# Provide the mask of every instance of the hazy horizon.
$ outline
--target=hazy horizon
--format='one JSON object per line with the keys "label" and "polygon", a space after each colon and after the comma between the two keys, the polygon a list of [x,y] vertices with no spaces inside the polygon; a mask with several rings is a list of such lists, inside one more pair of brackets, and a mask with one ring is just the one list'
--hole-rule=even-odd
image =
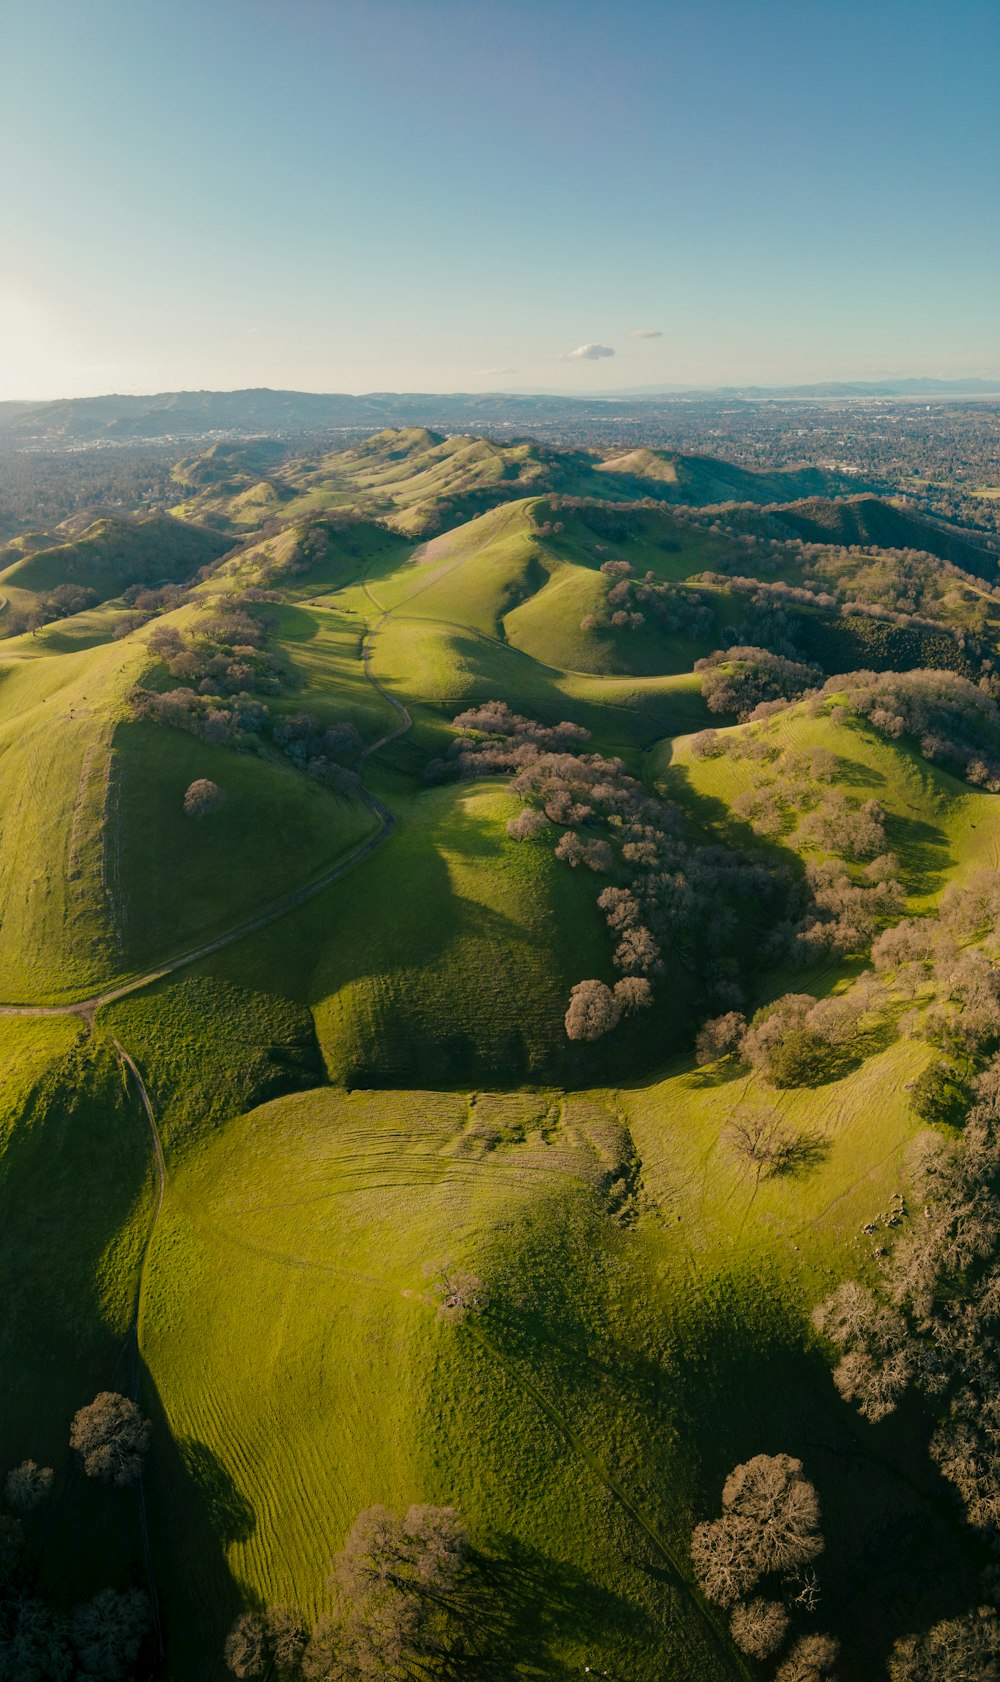
{"label": "hazy horizon", "polygon": [[33,401],[97,394],[262,387],[321,392],[512,390],[588,395],[644,386],[776,385],[902,377],[988,378],[1000,363],[994,278],[1000,246],[994,203],[992,112],[1000,13],[968,0],[943,12],[928,3],[802,8],[780,0],[758,7],[639,4],[614,18],[603,3],[502,4],[249,0],[202,9],[182,0],[167,15],[114,0],[40,0],[7,20],[9,80],[0,129],[18,168],[5,182],[0,288],[0,398]]}
{"label": "hazy horizon", "polygon": [[150,398],[182,394],[234,395],[256,391],[287,392],[298,395],[359,398],[393,394],[401,397],[434,396],[568,397],[578,401],[681,396],[691,392],[708,395],[752,389],[780,391],[834,384],[849,386],[935,382],[954,387],[967,380],[971,389],[976,383],[1000,388],[1000,375],[984,371],[965,375],[948,373],[914,375],[902,370],[858,374],[820,375],[800,381],[769,382],[762,380],[649,384],[605,389],[580,387],[577,391],[553,386],[492,385],[479,388],[455,388],[429,384],[416,389],[384,386],[354,389],[300,386],[248,385],[218,386],[194,385],[127,390],[110,388],[85,392],[62,392],[43,397],[14,395],[0,398],[0,403],[13,403],[39,407],[54,402],[125,398]]}

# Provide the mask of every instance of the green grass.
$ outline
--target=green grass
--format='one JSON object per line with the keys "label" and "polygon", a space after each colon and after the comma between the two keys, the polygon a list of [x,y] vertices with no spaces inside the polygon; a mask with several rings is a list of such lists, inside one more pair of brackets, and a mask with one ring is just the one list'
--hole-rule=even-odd
{"label": "green grass", "polygon": [[[706,1682],[730,1675],[690,1598],[669,1584],[685,1571],[689,1525],[734,1459],[763,1449],[801,1452],[819,1486],[836,1549],[849,1548],[865,1488],[881,1523],[887,1510],[926,1536],[930,1479],[905,1489],[869,1459],[874,1433],[852,1423],[809,1351],[804,1314],[814,1294],[866,1255],[861,1227],[883,1209],[902,1178],[902,1151],[916,1129],[901,1087],[914,1050],[900,1043],[821,1092],[776,1095],[706,1070],[616,1094],[314,1093],[280,1100],[237,1121],[172,1167],[168,1206],[154,1249],[142,1347],[167,1420],[194,1473],[161,1495],[158,1538],[170,1594],[186,1612],[178,1654],[215,1647],[237,1598],[299,1598],[312,1612],[324,1607],[324,1567],[360,1508],[377,1501],[401,1508],[413,1500],[455,1502],[515,1596],[523,1629],[516,1660],[539,1674],[567,1678],[588,1662],[649,1682],[666,1674]],[[756,1190],[740,1173],[721,1136],[735,1106],[768,1102],[821,1138],[813,1166]],[[481,1333],[441,1326],[423,1300],[422,1266],[446,1254],[484,1273],[495,1295]],[[831,1546],[827,1611],[844,1615],[858,1579]],[[214,1509],[215,1552],[191,1558],[175,1541]],[[630,1170],[641,1191],[625,1224],[611,1182]],[[918,1616],[912,1598],[890,1617]],[[245,1337],[250,1316],[262,1335]]]}
{"label": "green grass", "polygon": [[[398,831],[367,866],[360,894],[354,882],[344,883],[329,913],[333,937],[313,974],[312,991],[317,1029],[332,1080],[352,1086],[550,1079],[571,1061],[562,1023],[570,988],[581,975],[604,974],[610,958],[592,876],[586,881],[553,858],[553,842],[519,843],[507,840],[503,822],[519,805],[493,785],[473,784],[427,791],[406,804]],[[372,920],[372,903],[393,908],[387,917]]]}
{"label": "green grass", "polygon": [[228,540],[206,530],[163,515],[151,515],[139,520],[101,519],[71,540],[19,556],[0,573],[5,594],[10,587],[42,594],[66,583],[93,588],[103,600],[118,595],[129,585],[186,581],[202,566],[217,560],[230,547]]}
{"label": "green grass", "polygon": [[22,1089],[5,1091],[5,1129],[0,1157],[0,1263],[5,1281],[4,1315],[0,1324],[0,1358],[5,1376],[0,1399],[0,1451],[5,1468],[30,1457],[56,1471],[52,1498],[26,1521],[29,1557],[38,1567],[41,1589],[65,1609],[110,1582],[128,1583],[139,1559],[136,1498],[111,1492],[80,1477],[67,1442],[72,1414],[103,1388],[128,1388],[130,1356],[127,1342],[138,1282],[138,1262],[152,1212],[152,1183],[146,1122],[134,1094],[125,1093],[118,1064],[105,1043],[81,1040],[81,1023],[57,1018],[42,1023],[7,1020],[0,1024],[5,1060]]}
{"label": "green grass", "polygon": [[[801,1454],[824,1511],[823,1623],[844,1636],[844,1675],[879,1676],[891,1638],[975,1602],[970,1554],[927,1463],[928,1421],[915,1413],[871,1429],[838,1400],[807,1315],[836,1280],[874,1265],[869,1225],[905,1185],[907,1147],[918,1131],[907,1088],[932,1052],[885,1030],[822,1085],[778,1093],[723,1065],[697,1070],[678,1050],[691,1023],[676,969],[660,981],[654,1010],[593,1046],[570,1044],[562,1021],[570,986],[587,975],[614,980],[596,876],[554,860],[554,837],[516,845],[504,833],[515,804],[498,779],[425,788],[422,764],[448,743],[455,711],[493,697],[546,722],[569,717],[593,730],[592,744],[673,791],[707,833],[749,838],[731,808],[753,773],[749,761],[694,758],[688,736],[710,722],[692,665],[697,649],[654,634],[581,633],[578,622],[602,597],[601,559],[626,558],[676,584],[714,564],[721,540],[658,511],[560,510],[562,530],[538,531],[546,490],[698,498],[818,491],[823,475],[759,476],[658,451],[601,456],[410,432],[240,484],[194,489],[189,508],[247,526],[279,510],[294,522],[218,567],[195,591],[201,607],[258,584],[276,592],[274,638],[290,676],[273,709],[354,721],[369,743],[396,726],[396,713],[364,676],[362,638],[373,625],[372,674],[413,713],[414,728],[365,766],[365,780],[398,820],[383,846],[307,903],[185,970],[81,1020],[0,1018],[0,1240],[9,1288],[1,1334],[0,1466],[30,1455],[57,1468],[57,1504],[30,1524],[43,1587],[65,1605],[103,1584],[141,1578],[136,1506],[74,1478],[66,1441],[69,1417],[101,1387],[128,1385],[128,1337],[155,1200],[148,1123],[109,1046],[114,1034],[142,1070],[168,1158],[167,1198],[148,1253],[141,1313],[142,1400],[155,1425],[147,1487],[154,1564],[168,1629],[167,1682],[220,1678],[225,1627],[242,1604],[289,1597],[322,1611],[328,1561],[364,1505],[454,1502],[487,1560],[504,1674],[567,1682],[586,1667],[632,1682],[750,1682],[690,1585],[691,1523],[716,1509],[725,1472],[758,1451]],[[275,756],[228,751],[128,715],[127,688],[151,669],[144,633],[110,642],[120,610],[113,604],[5,645],[0,674],[0,1000],[79,997],[234,927],[325,870],[372,830],[372,811],[326,790]],[[885,805],[913,910],[934,910],[947,883],[998,863],[993,802],[856,722],[841,725],[803,705],[736,732],[836,754],[836,785]],[[765,1105],[810,1139],[796,1172],[754,1183],[726,1140],[735,1110]],[[457,1329],[434,1318],[421,1268],[448,1255],[484,1275],[492,1293],[484,1320]],[[228,791],[226,807],[201,823],[182,814],[185,787],[207,775]],[[846,981],[834,964],[822,975],[764,976],[760,985],[832,990]],[[424,545],[405,537],[460,503],[463,521]],[[394,520],[320,521],[316,510],[349,506]]]}
{"label": "green grass", "polygon": [[7,1001],[73,997],[115,971],[105,867],[105,830],[115,727],[124,712],[124,693],[144,665],[144,654],[131,643],[117,643],[82,653],[8,661],[0,670],[0,824],[4,843],[0,853],[0,891],[5,909],[0,926],[0,995]]}
{"label": "green grass", "polygon": [[[925,761],[910,744],[887,741],[858,719],[836,724],[826,711],[816,716],[806,703],[789,709],[762,726],[741,726],[722,732],[722,740],[752,733],[798,753],[819,747],[837,755],[833,785],[861,801],[875,799],[887,810],[886,834],[890,849],[899,856],[910,912],[934,910],[947,883],[965,878],[977,869],[1000,869],[994,797],[976,790]],[[730,809],[736,796],[761,778],[761,767],[748,759],[694,758],[684,737],[656,748],[650,757],[651,771],[683,798],[689,793],[702,804],[705,819],[729,829],[734,823]],[[803,854],[816,856],[815,849],[803,848]],[[735,825],[746,834],[746,824]]]}
{"label": "green grass", "polygon": [[[113,860],[115,930],[120,967],[124,973],[139,971],[228,930],[322,873],[376,829],[376,818],[360,801],[331,792],[286,762],[209,746],[195,738],[160,725],[132,722],[120,725],[116,734],[108,844]],[[203,819],[190,819],[183,810],[183,796],[190,783],[201,777],[216,781],[228,797],[222,809]]]}

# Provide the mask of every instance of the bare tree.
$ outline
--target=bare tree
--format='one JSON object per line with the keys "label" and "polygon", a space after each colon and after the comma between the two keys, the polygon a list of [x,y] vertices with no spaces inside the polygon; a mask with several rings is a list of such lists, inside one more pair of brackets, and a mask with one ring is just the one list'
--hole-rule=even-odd
{"label": "bare tree", "polygon": [[811,1563],[823,1549],[818,1498],[814,1486],[805,1478],[801,1461],[784,1454],[758,1455],[731,1471],[722,1491],[722,1518],[697,1525],[692,1538],[692,1558],[696,1575],[707,1597],[728,1608],[750,1593],[766,1575],[791,1572]]}
{"label": "bare tree", "polygon": [[1000,1622],[992,1609],[985,1609],[960,1617],[936,1624],[926,1635],[903,1638],[895,1643],[889,1662],[889,1682],[997,1682],[1000,1677]]}
{"label": "bare tree", "polygon": [[340,1555],[333,1562],[330,1584],[338,1599],[337,1616],[320,1620],[303,1658],[302,1671],[311,1682],[330,1682],[346,1676],[361,1682],[404,1682],[442,1663],[463,1635],[466,1623],[460,1588],[469,1548],[466,1532],[453,1509],[414,1505],[401,1520],[381,1506],[360,1513]]}
{"label": "bare tree", "polygon": [[118,1592],[109,1588],[100,1592],[74,1612],[71,1621],[71,1638],[80,1660],[82,1670],[88,1676],[106,1682],[125,1682],[138,1655],[144,1638],[150,1626],[150,1607],[148,1597],[136,1588]]}
{"label": "bare tree", "polygon": [[775,1674],[774,1682],[823,1682],[824,1678],[832,1677],[839,1650],[839,1643],[832,1637],[822,1634],[800,1636]]}
{"label": "bare tree", "polygon": [[696,1061],[701,1066],[733,1054],[738,1050],[747,1028],[746,1018],[739,1012],[731,1011],[704,1023],[696,1039]]}
{"label": "bare tree", "polygon": [[750,1169],[757,1183],[763,1178],[781,1173],[796,1159],[800,1143],[798,1134],[782,1120],[776,1112],[768,1110],[738,1111],[723,1133],[722,1138],[738,1160]]}
{"label": "bare tree", "polygon": [[521,812],[507,820],[506,831],[508,837],[517,841],[533,840],[548,828],[548,822],[542,813],[530,807],[524,807]]}
{"label": "bare tree", "polygon": [[263,1616],[268,1647],[277,1674],[282,1680],[293,1677],[297,1674],[305,1651],[308,1638],[308,1628],[300,1607],[288,1604],[267,1606]]}
{"label": "bare tree", "polygon": [[733,1639],[741,1650],[758,1659],[765,1659],[778,1650],[789,1629],[789,1618],[783,1604],[757,1596],[748,1601],[737,1604],[731,1613],[730,1628]]}
{"label": "bare tree", "polygon": [[52,1468],[39,1466],[35,1461],[29,1459],[23,1462],[8,1473],[6,1481],[6,1497],[9,1505],[22,1512],[27,1512],[38,1506],[51,1490],[54,1474]]}
{"label": "bare tree", "polygon": [[92,1402],[77,1412],[71,1424],[70,1445],[81,1455],[86,1476],[99,1478],[119,1487],[126,1487],[139,1482],[150,1441],[151,1427],[134,1402],[119,1393],[102,1391]]}
{"label": "bare tree", "polygon": [[265,1629],[263,1619],[255,1613],[244,1612],[236,1618],[226,1639],[224,1650],[224,1657],[227,1667],[243,1682],[251,1682],[264,1676],[268,1663]]}
{"label": "bare tree", "polygon": [[424,1264],[423,1273],[431,1282],[429,1300],[436,1303],[438,1319],[459,1323],[470,1316],[481,1313],[488,1301],[488,1290],[481,1278],[470,1272],[454,1266],[449,1259],[441,1261],[432,1261]]}
{"label": "bare tree", "polygon": [[623,1014],[634,1014],[641,1009],[648,1008],[653,1003],[653,991],[650,983],[646,978],[637,976],[626,976],[616,983],[614,989],[614,998]]}

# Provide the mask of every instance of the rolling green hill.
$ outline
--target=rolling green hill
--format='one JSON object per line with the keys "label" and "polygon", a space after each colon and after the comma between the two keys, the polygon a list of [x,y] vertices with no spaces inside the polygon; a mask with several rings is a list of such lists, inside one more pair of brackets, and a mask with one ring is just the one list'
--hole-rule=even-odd
{"label": "rolling green hill", "polygon": [[[906,511],[854,496],[819,468],[763,476],[667,450],[573,451],[408,430],[306,461],[269,446],[219,444],[175,470],[186,499],[170,518],[91,524],[63,544],[20,542],[0,583],[12,606],[86,578],[102,602],[5,641],[0,656],[0,1226],[10,1288],[1,1332],[0,1473],[31,1455],[55,1470],[52,1499],[25,1519],[27,1581],[61,1614],[105,1584],[153,1589],[165,1650],[150,1636],[136,1672],[170,1682],[223,1682],[225,1634],[238,1611],[294,1601],[311,1621],[330,1610],[329,1563],[364,1508],[453,1505],[471,1531],[475,1580],[463,1675],[558,1682],[589,1672],[640,1682],[773,1682],[698,1588],[689,1543],[735,1465],[759,1454],[801,1457],[823,1511],[817,1615],[794,1607],[795,1628],[835,1634],[844,1682],[880,1682],[893,1640],[982,1603],[986,1554],[928,1456],[934,1409],[916,1401],[874,1425],[839,1397],[809,1313],[845,1277],[876,1281],[896,1228],[908,1235],[912,1142],[961,1138],[920,1104],[940,1065],[968,1093],[1000,1041],[974,1039],[960,988],[993,972],[1000,738],[995,707],[998,600],[955,554],[927,548]],[[135,1394],[153,1429],[142,1499],[84,1478],[67,1445],[73,1411],[108,1387]],[[480,1311],[439,1316],[427,1272],[447,1263],[477,1276]],[[797,1064],[756,1055],[777,1017],[753,1018],[787,994],[798,995]],[[596,1038],[570,1037],[572,989],[587,981],[619,1016]],[[937,936],[937,961],[889,962],[871,945],[910,916],[913,950]],[[899,694],[836,663],[881,638],[882,667],[910,674]],[[694,1047],[701,1025],[741,1014],[737,1053]],[[739,1130],[757,1119],[788,1144],[780,1162],[746,1153]],[[190,585],[135,610],[120,592],[169,577]],[[963,923],[959,889],[982,896]]]}
{"label": "rolling green hill", "polygon": [[9,588],[42,594],[67,583],[93,589],[102,600],[115,596],[131,584],[185,583],[198,569],[218,559],[230,546],[228,541],[208,531],[156,514],[132,521],[100,519],[71,540],[21,555],[0,571],[0,592]]}
{"label": "rolling green hill", "polygon": [[854,496],[835,499],[814,497],[767,509],[762,514],[750,514],[741,520],[742,528],[798,537],[808,542],[892,549],[915,549],[935,556],[992,583],[997,580],[998,558],[971,535],[917,514],[890,501],[872,496]]}
{"label": "rolling green hill", "polygon": [[800,496],[841,494],[858,487],[840,473],[798,468],[762,474],[707,457],[652,450],[611,451],[558,449],[526,439],[507,443],[463,434],[450,436],[417,427],[389,428],[348,449],[284,462],[261,475],[267,456],[239,447],[217,446],[178,465],[173,475],[180,489],[191,492],[173,510],[185,518],[221,522],[233,530],[259,527],[267,518],[297,519],[339,507],[388,517],[401,532],[422,537],[464,522],[500,503],[546,493],[607,499],[622,503],[651,498],[673,504],[701,505],[733,500],[764,504]]}

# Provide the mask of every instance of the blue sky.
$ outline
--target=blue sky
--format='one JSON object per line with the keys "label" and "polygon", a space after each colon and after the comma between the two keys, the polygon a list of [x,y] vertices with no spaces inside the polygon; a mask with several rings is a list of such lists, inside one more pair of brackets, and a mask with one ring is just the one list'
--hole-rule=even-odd
{"label": "blue sky", "polygon": [[[257,384],[319,390],[615,389],[654,384],[1000,373],[1000,128],[1000,9],[994,1],[702,0],[695,4],[530,0],[25,0],[6,9],[0,89],[0,398]],[[589,344],[614,355],[571,356]]]}

